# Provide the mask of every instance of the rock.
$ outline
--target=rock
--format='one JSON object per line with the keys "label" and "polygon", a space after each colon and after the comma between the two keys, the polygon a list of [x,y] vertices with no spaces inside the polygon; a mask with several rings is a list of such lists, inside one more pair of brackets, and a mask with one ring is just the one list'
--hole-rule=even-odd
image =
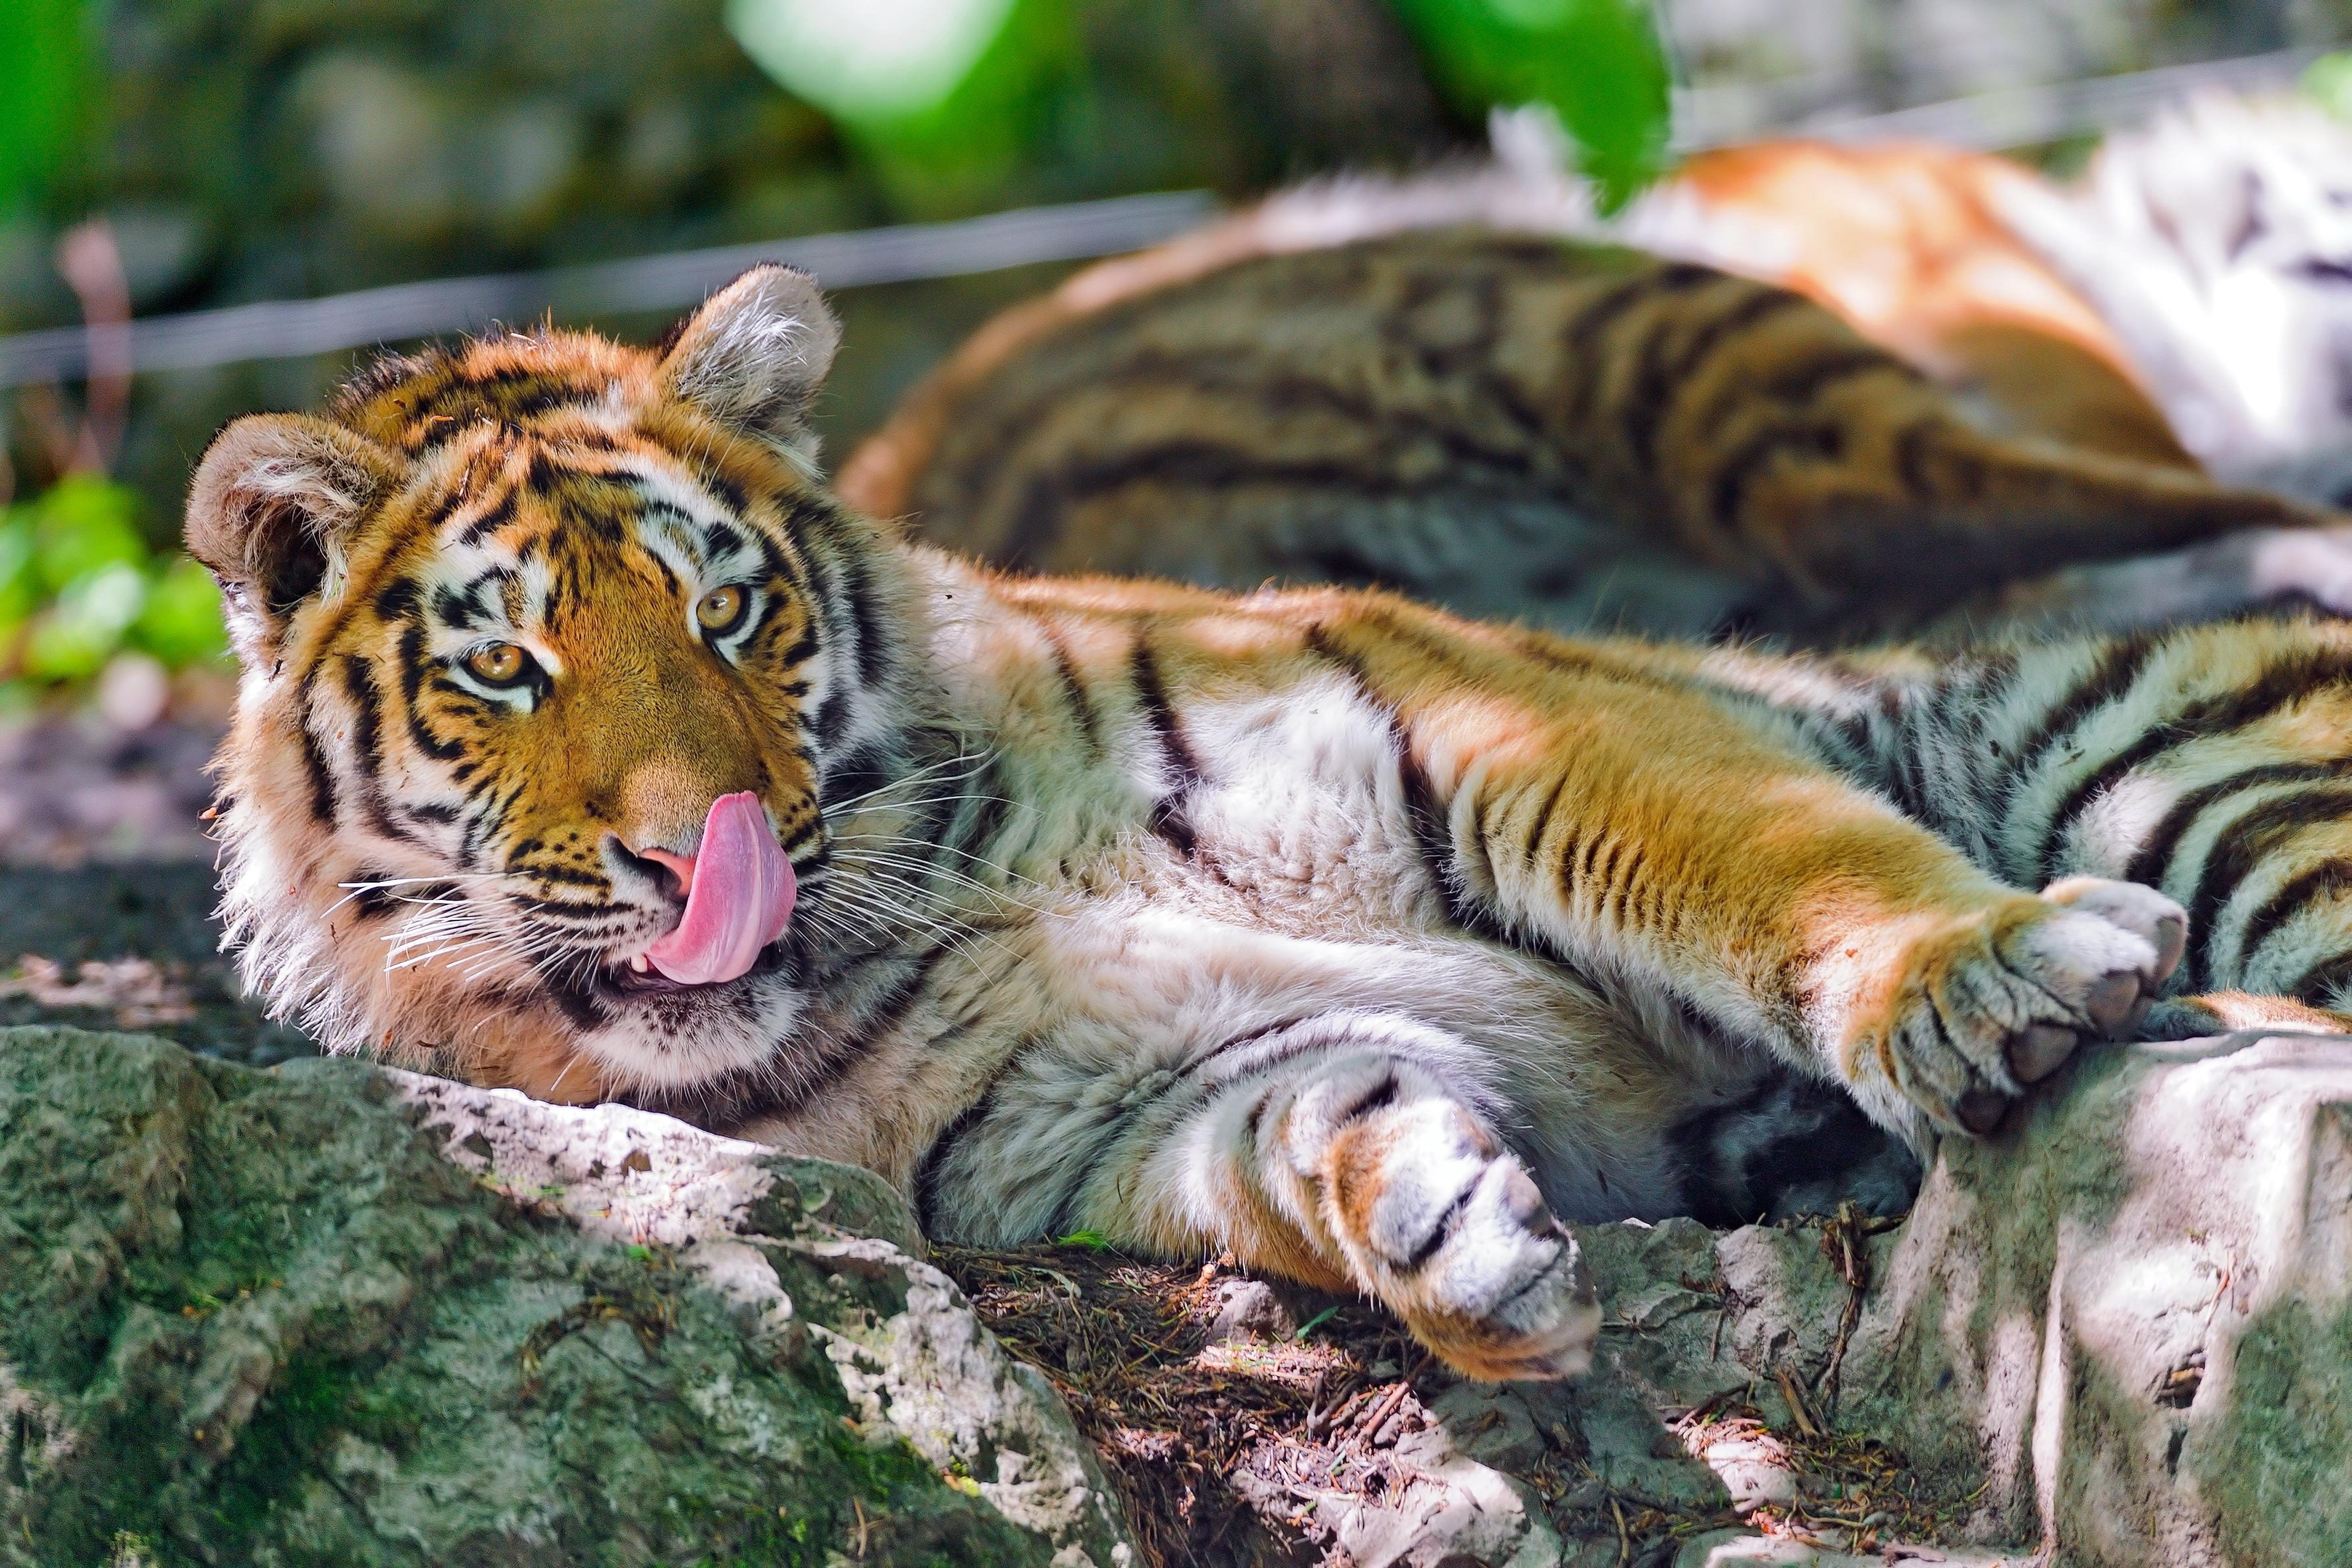
{"label": "rock", "polygon": [[1864,1555],[1815,1548],[1786,1537],[1769,1538],[1739,1531],[1712,1531],[1691,1539],[1674,1560],[1674,1568],[1766,1568],[1769,1565],[1784,1565],[1788,1568],[1886,1568],[1891,1562],[1905,1568],[2041,1568],[2039,1554],[2013,1554],[1965,1549],[1904,1548],[1893,1559],[1878,1552]]}
{"label": "rock", "polygon": [[1980,1538],[2051,1541],[2060,1563],[2142,1568],[2231,1563],[2352,1563],[2352,1039],[2243,1036],[2099,1053],[2002,1143],[1946,1147],[1855,1330],[1844,1373],[1845,1418],[1884,1432],[1949,1487],[1984,1488],[1975,1528]]}
{"label": "rock", "polygon": [[717,1561],[1127,1564],[1135,1561],[1114,1501],[1058,1397],[979,1325],[954,1285],[919,1257],[904,1206],[870,1173],[795,1160],[625,1108],[578,1111],[340,1061],[303,1061],[267,1073],[205,1060],[151,1039],[29,1028],[0,1031],[0,1563],[678,1563]]}
{"label": "rock", "polygon": [[898,1197],[868,1173],[800,1161],[618,1107],[584,1112],[332,1061],[256,1072],[124,1038],[27,1029],[0,1033],[0,1564],[163,1560],[202,1539],[348,1563],[685,1561],[707,1548],[1061,1563],[1140,1563],[1088,1437],[1101,1444],[1156,1551],[1192,1542],[1201,1562],[1681,1567],[1885,1563],[2167,1568],[2352,1560],[2352,1040],[2257,1037],[2094,1052],[1999,1140],[1942,1148],[1911,1218],[1709,1231],[1686,1220],[1578,1228],[1608,1311],[1593,1373],[1575,1385],[1468,1385],[1403,1352],[1393,1322],[1358,1302],[1308,1305],[1266,1282],[1072,1249],[940,1253],[1030,1363],[1015,1362],[923,1249]]}
{"label": "rock", "polygon": [[[1674,1418],[1743,1506],[1808,1510],[1825,1444],[1866,1436],[1900,1458],[1906,1497],[1957,1524],[1941,1557],[1921,1546],[1911,1561],[2000,1562],[2000,1542],[2042,1542],[2047,1551],[2010,1552],[2071,1568],[2221,1568],[2221,1564],[2352,1562],[2352,1039],[2252,1036],[2095,1052],[2000,1139],[1944,1145],[1908,1221],[1894,1234],[1751,1228],[1716,1237],[1683,1222],[1580,1229],[1609,1314],[1594,1384],[1577,1392],[1594,1465],[1642,1466],[1641,1418]],[[1733,1532],[1685,1546],[1684,1563],[1875,1562]],[[1736,1397],[1766,1418],[1716,1427],[1699,1413]],[[1618,1469],[1608,1479],[1622,1494],[1640,1470]]]}
{"label": "rock", "polygon": [[1253,1333],[1276,1341],[1296,1333],[1298,1325],[1275,1289],[1265,1281],[1247,1279],[1222,1281],[1217,1288],[1218,1307],[1210,1330],[1213,1338],[1227,1339]]}

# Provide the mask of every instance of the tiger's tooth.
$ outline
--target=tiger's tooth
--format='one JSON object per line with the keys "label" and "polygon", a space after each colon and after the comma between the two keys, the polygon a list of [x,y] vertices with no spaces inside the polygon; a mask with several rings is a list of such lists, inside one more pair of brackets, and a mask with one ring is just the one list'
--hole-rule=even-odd
{"label": "tiger's tooth", "polygon": [[642,954],[631,957],[630,966],[633,970],[639,973],[648,972],[650,967],[647,959]]}

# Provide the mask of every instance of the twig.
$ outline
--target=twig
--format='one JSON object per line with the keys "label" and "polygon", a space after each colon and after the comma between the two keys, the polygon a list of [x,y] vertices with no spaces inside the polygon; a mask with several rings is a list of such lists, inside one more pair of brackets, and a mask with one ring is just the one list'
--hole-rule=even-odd
{"label": "twig", "polygon": [[1795,1380],[1785,1365],[1775,1369],[1774,1375],[1793,1418],[1801,1433],[1808,1437],[1820,1437],[1823,1433],[1808,1410]]}

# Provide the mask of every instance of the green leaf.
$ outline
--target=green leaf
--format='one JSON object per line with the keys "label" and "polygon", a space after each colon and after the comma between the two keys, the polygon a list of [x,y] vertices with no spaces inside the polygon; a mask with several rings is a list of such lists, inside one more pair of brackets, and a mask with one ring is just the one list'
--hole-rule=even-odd
{"label": "green leaf", "polygon": [[1078,1247],[1096,1251],[1108,1250],[1111,1245],[1106,1234],[1096,1230],[1077,1230],[1056,1239],[1056,1245]]}
{"label": "green leaf", "polygon": [[68,475],[32,503],[37,575],[44,589],[61,594],[68,585],[111,565],[144,568],[150,553],[138,522],[140,504],[135,492],[94,475]]}
{"label": "green leaf", "polygon": [[2340,51],[2324,56],[2311,63],[2301,78],[2301,90],[2338,119],[2352,120],[2352,51]]}
{"label": "green leaf", "polygon": [[64,167],[87,120],[91,79],[87,37],[88,17],[84,0],[0,0],[0,219],[42,193]]}
{"label": "green leaf", "polygon": [[136,565],[119,561],[104,565],[66,585],[54,605],[35,622],[25,647],[22,670],[30,678],[49,681],[77,680],[93,676],[122,644],[126,632],[139,617],[147,595],[147,580]]}
{"label": "green leaf", "polygon": [[726,23],[748,54],[784,88],[830,114],[904,214],[938,216],[983,207],[1048,134],[1058,90],[1084,68],[1067,0],[895,0],[887,7],[849,6],[839,0],[729,0]]}
{"label": "green leaf", "polygon": [[150,586],[143,607],[130,632],[131,641],[173,669],[226,656],[228,649],[218,587],[209,572],[188,556],[176,556]]}
{"label": "green leaf", "polygon": [[0,512],[0,639],[4,639],[34,612],[43,597],[36,566],[35,528],[32,507],[21,504]]}
{"label": "green leaf", "polygon": [[1297,1330],[1294,1337],[1297,1341],[1303,1342],[1316,1330],[1335,1318],[1340,1310],[1337,1304],[1324,1310],[1308,1320]]}
{"label": "green leaf", "polygon": [[1668,68],[1653,16],[1643,0],[1391,0],[1423,49],[1439,89],[1465,111],[1534,103],[1549,105],[1578,148],[1581,170],[1597,183],[1604,209],[1615,210],[1654,178],[1664,166],[1671,113]]}

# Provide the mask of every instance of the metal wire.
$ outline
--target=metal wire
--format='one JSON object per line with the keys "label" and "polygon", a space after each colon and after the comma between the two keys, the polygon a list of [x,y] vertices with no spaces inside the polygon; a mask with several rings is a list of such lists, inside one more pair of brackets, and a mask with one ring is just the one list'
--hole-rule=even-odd
{"label": "metal wire", "polygon": [[[972,274],[1038,262],[1087,258],[1141,248],[1199,225],[1215,207],[1211,194],[1194,190],[1018,210],[972,219],[816,235],[537,271],[425,281],[301,300],[263,302],[136,320],[129,328],[131,364],[138,371],[194,369],[255,360],[299,357],[469,330],[551,312],[565,319],[681,308],[760,261],[778,261],[802,267],[833,288]],[[78,379],[89,366],[90,332],[75,326],[0,338],[0,387]]]}

